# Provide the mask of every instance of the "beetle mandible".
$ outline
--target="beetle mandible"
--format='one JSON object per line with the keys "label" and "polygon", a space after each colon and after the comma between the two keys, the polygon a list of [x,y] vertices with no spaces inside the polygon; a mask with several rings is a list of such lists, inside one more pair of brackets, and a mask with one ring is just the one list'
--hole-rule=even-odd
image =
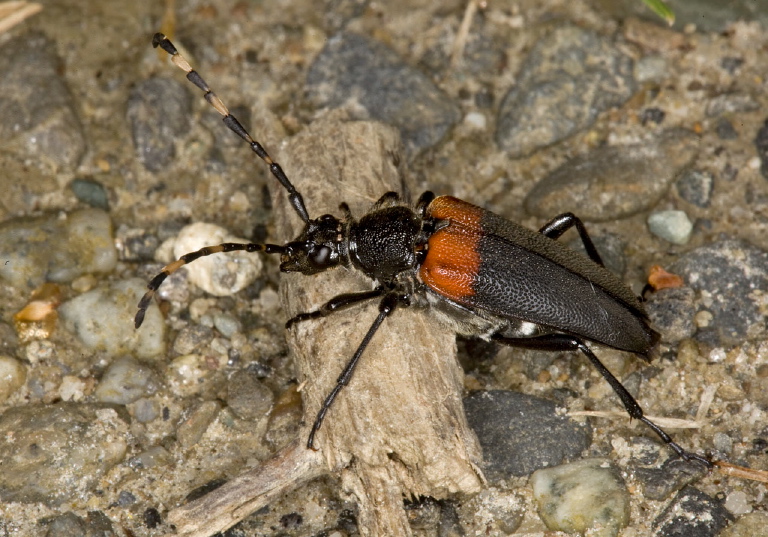
{"label": "beetle mandible", "polygon": [[[139,304],[134,325],[139,328],[155,292],[170,274],[200,257],[222,252],[245,251],[280,255],[280,271],[311,275],[341,266],[357,268],[374,282],[371,290],[339,294],[314,311],[299,314],[287,321],[285,328],[372,300],[379,300],[378,314],[322,405],[308,436],[307,447],[314,449],[315,436],[339,392],[349,383],[360,359],[379,327],[398,307],[430,308],[461,335],[474,336],[511,346],[550,351],[581,351],[616,392],[630,417],[642,421],[682,458],[712,466],[707,458],[685,450],[660,427],[645,416],[641,406],[587,345],[587,341],[629,352],[647,359],[660,337],[650,326],[641,300],[613,274],[606,269],[583,223],[573,213],[565,213],[552,219],[536,232],[460,199],[424,192],[413,208],[403,203],[396,192],[385,193],[367,214],[355,220],[346,204],[341,203],[342,219],[329,214],[311,219],[301,196],[281,168],[251,136],[164,34],[156,33],[152,45],[164,49],[192,83],[203,91],[205,99],[222,115],[225,125],[248,143],[288,193],[290,204],[305,225],[299,236],[286,244],[228,243],[206,247],[182,256],[154,277]],[[574,252],[556,240],[571,227],[576,227],[588,256]]]}

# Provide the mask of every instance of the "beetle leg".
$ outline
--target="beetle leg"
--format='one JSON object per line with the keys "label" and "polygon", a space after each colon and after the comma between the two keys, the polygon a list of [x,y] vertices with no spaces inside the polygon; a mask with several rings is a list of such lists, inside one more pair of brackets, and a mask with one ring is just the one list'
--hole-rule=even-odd
{"label": "beetle leg", "polygon": [[334,297],[314,311],[302,313],[298,314],[287,321],[285,327],[288,329],[298,322],[325,317],[333,313],[347,308],[362,302],[381,296],[385,292],[382,287],[378,287],[373,290],[362,292],[341,294]]}
{"label": "beetle leg", "polygon": [[379,305],[379,313],[352,357],[347,364],[338,379],[336,384],[324,401],[318,413],[315,421],[310,432],[307,444],[307,448],[314,450],[314,436],[321,426],[326,413],[333,403],[336,397],[343,387],[348,384],[352,376],[358,361],[374,335],[383,322],[394,310],[399,303],[403,302],[403,297],[395,293],[389,293],[384,296]]}
{"label": "beetle leg", "polygon": [[631,418],[640,420],[653,431],[672,449],[682,458],[687,461],[695,460],[702,463],[710,469],[713,464],[704,457],[687,451],[678,444],[660,427],[652,421],[644,416],[642,408],[639,404],[623,385],[602,363],[583,341],[576,337],[565,334],[549,334],[537,337],[527,338],[510,338],[497,334],[491,337],[495,341],[506,345],[539,350],[554,351],[579,350],[586,355],[593,365],[609,384],[621,401]]}
{"label": "beetle leg", "polygon": [[376,209],[393,206],[397,205],[400,201],[400,197],[399,193],[393,191],[389,191],[382,195],[375,203],[373,207],[374,211]]}
{"label": "beetle leg", "polygon": [[431,191],[426,191],[422,193],[417,202],[415,208],[416,213],[423,218],[425,217],[426,213],[426,209],[431,202],[435,199],[435,194]]}
{"label": "beetle leg", "polygon": [[594,245],[582,221],[572,213],[568,212],[555,217],[545,224],[538,232],[552,239],[556,240],[569,229],[574,226],[576,227],[586,251],[589,257],[599,265],[604,266],[602,259]]}

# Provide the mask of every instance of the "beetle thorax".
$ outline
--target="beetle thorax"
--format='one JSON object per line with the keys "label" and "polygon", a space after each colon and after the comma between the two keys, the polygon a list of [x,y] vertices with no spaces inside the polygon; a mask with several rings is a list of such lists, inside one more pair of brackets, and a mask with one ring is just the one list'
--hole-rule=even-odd
{"label": "beetle thorax", "polygon": [[373,211],[350,225],[348,239],[348,249],[350,261],[365,274],[379,282],[393,282],[400,273],[414,269],[418,263],[416,252],[418,239],[421,233],[421,219],[409,208],[402,206],[394,206]]}

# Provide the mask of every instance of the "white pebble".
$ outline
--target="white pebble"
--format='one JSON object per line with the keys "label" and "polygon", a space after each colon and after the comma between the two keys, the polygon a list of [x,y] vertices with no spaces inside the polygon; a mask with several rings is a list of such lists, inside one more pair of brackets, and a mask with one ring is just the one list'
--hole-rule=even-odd
{"label": "white pebble", "polygon": [[135,330],[133,319],[137,309],[137,305],[146,288],[146,281],[135,278],[100,286],[60,305],[59,312],[65,329],[77,335],[86,347],[96,350],[103,350],[113,355],[126,354],[133,354],[141,358],[148,358],[160,355],[165,351],[165,323],[157,306],[153,301],[147,311],[144,323],[140,329]]}
{"label": "white pebble", "polygon": [[86,388],[86,384],[84,380],[72,375],[67,375],[63,377],[61,385],[59,387],[59,395],[63,401],[81,401],[84,396],[84,392]]}
{"label": "white pebble", "polygon": [[752,508],[750,504],[749,496],[743,491],[738,490],[728,494],[724,503],[725,508],[733,514],[737,516],[743,515],[752,511]]}
{"label": "white pebble", "polygon": [[18,389],[23,385],[26,379],[26,369],[24,365],[13,357],[5,356],[0,356],[0,403],[4,402]]}
{"label": "white pebble", "polygon": [[598,459],[587,459],[576,462],[539,470],[532,474],[531,481],[534,497],[537,503],[539,515],[550,530],[572,533],[589,531],[589,535],[604,537],[615,537],[629,521],[629,494],[618,470],[609,461]]}
{"label": "white pebble", "polygon": [[693,225],[685,212],[676,210],[654,212],[650,214],[647,221],[651,233],[671,243],[681,245],[686,244],[689,240],[693,229]]}
{"label": "white pebble", "polygon": [[141,364],[131,356],[125,356],[114,361],[104,374],[95,391],[95,396],[98,401],[107,403],[126,404],[131,403],[146,395],[154,393],[157,387],[153,373],[149,368]]}
{"label": "white pebble", "polygon": [[206,386],[205,381],[210,378],[213,372],[208,366],[205,357],[197,354],[188,354],[174,359],[168,366],[166,373],[168,386],[175,395],[185,397],[201,393]]}
{"label": "white pebble", "polygon": [[[190,281],[205,291],[215,296],[230,296],[238,292],[253,282],[262,271],[262,262],[258,253],[234,252],[230,253],[219,253],[200,258],[184,267],[188,272]],[[217,225],[206,223],[194,223],[182,228],[174,244],[174,255],[178,258],[185,254],[196,251],[206,246],[214,246],[225,242],[246,243],[250,241],[230,235],[227,230]]]}

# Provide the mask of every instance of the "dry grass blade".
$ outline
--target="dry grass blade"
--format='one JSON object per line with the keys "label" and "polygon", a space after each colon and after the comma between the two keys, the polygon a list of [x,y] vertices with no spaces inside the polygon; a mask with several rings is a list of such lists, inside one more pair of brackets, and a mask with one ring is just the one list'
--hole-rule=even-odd
{"label": "dry grass blade", "polygon": [[4,33],[13,27],[19,24],[27,18],[38,13],[42,10],[42,5],[36,2],[16,1],[0,2],[0,33]]}

